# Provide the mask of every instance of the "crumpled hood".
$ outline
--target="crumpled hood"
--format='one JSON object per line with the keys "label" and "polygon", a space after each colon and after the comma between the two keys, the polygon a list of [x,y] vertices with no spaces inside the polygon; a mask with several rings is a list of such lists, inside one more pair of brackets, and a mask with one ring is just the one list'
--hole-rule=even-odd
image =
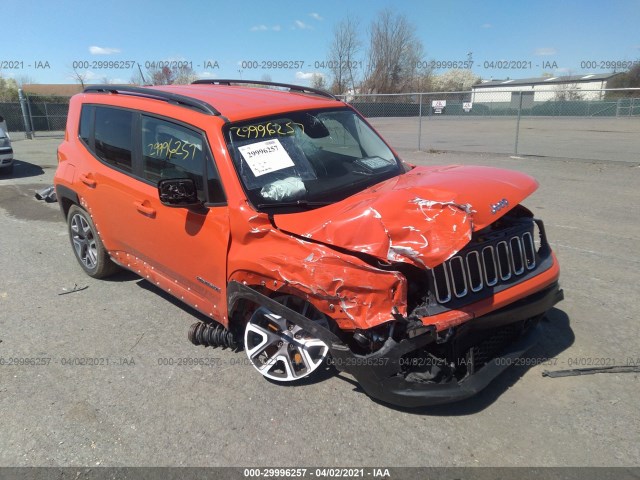
{"label": "crumpled hood", "polygon": [[407,173],[380,183],[340,202],[307,212],[275,215],[273,220],[279,229],[326,244],[374,256],[384,261],[409,263],[419,267],[435,267],[455,254],[467,244],[473,231],[479,230],[494,222],[536,190],[538,185],[532,177],[518,172],[487,167],[471,166],[448,166],[444,167],[417,167]]}

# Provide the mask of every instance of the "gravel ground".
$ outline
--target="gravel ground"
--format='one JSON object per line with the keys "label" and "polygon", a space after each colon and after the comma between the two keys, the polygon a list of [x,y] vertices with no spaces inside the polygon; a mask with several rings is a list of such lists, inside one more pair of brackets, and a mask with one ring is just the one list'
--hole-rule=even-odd
{"label": "gravel ground", "polygon": [[[185,337],[197,314],[133,274],[123,273],[105,282],[85,277],[73,256],[58,206],[34,200],[34,191],[52,183],[58,138],[14,142],[17,163],[12,177],[0,177],[0,362],[0,466],[318,466],[636,466],[640,464],[639,374],[605,374],[551,379],[542,377],[542,371],[605,362],[620,365],[640,363],[639,332],[639,168],[637,163],[456,153],[441,154],[401,151],[404,158],[419,164],[478,164],[510,168],[534,175],[541,188],[524,203],[546,222],[548,236],[561,264],[566,299],[550,312],[546,337],[528,356],[535,365],[510,368],[477,397],[454,405],[407,411],[376,403],[359,390],[348,376],[329,373],[316,380],[285,388],[264,380],[244,362],[245,354],[192,346]],[[181,366],[176,361],[183,358],[216,358],[216,366]],[[47,365],[6,365],[13,359],[49,358]],[[70,358],[98,358],[98,365],[65,365]],[[76,286],[85,290],[61,296]]]}

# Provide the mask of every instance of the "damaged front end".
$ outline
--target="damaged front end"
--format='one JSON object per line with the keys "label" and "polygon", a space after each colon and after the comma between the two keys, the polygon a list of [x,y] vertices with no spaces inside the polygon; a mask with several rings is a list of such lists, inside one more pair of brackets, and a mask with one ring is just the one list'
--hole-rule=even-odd
{"label": "damaged front end", "polygon": [[[417,407],[457,401],[474,395],[534,345],[540,332],[539,322],[547,311],[564,297],[558,285],[559,267],[547,241],[543,223],[521,205],[517,205],[490,222],[478,222],[465,245],[457,251],[449,251],[447,259],[431,267],[424,265],[430,251],[425,249],[419,263],[406,256],[393,262],[376,261],[376,268],[382,273],[399,275],[406,280],[406,299],[401,310],[392,307],[385,322],[373,324],[361,319],[361,327],[350,330],[331,331],[242,283],[232,282],[229,286],[229,306],[243,298],[262,306],[309,332],[328,346],[331,364],[354,377],[368,395],[384,402],[403,407]],[[371,254],[373,248],[366,246],[367,253]],[[470,224],[478,217],[470,215]]]}
{"label": "damaged front end", "polygon": [[352,341],[346,340],[301,314],[241,283],[231,282],[228,287],[229,301],[231,305],[243,299],[263,306],[265,310],[299,326],[327,345],[331,356],[329,362],[339,370],[351,374],[369,396],[392,405],[411,408],[459,401],[474,395],[484,388],[498,375],[536,343],[540,330],[538,322],[547,310],[563,298],[556,282],[546,289],[509,306],[479,318],[456,329],[438,332],[434,325],[425,325],[422,321],[397,315],[395,320],[375,329],[354,334]]}
{"label": "damaged front end", "polygon": [[441,264],[426,270],[406,264],[396,264],[390,267],[402,272],[408,283],[407,317],[395,315],[396,321],[389,325],[386,334],[380,329],[356,332],[354,338],[361,348],[355,359],[341,349],[332,350],[336,364],[355,376],[370,396],[396,405],[412,407],[457,401],[474,395],[534,345],[540,332],[539,322],[548,310],[564,298],[558,284],[559,268],[548,242],[542,221],[535,219],[527,209],[518,205],[498,220],[473,234],[470,242],[460,251]]}
{"label": "damaged front end", "polygon": [[511,305],[442,332],[438,332],[434,325],[427,325],[416,319],[401,319],[395,322],[391,333],[376,351],[368,354],[356,354],[347,347],[335,345],[331,350],[336,367],[353,375],[367,393],[374,398],[395,405],[405,407],[418,407],[459,401],[474,395],[484,388],[497,376],[511,365],[536,343],[541,332],[539,321],[547,310],[563,298],[562,292],[555,283],[546,289]]}

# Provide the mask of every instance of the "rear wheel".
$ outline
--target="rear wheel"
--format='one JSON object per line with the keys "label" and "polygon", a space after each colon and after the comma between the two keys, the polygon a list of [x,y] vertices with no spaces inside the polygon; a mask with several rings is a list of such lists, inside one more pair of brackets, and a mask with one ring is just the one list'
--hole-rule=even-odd
{"label": "rear wheel", "polygon": [[67,218],[69,235],[70,239],[76,258],[86,273],[93,278],[104,278],[118,271],[119,267],[111,260],[98,235],[97,231],[89,214],[83,209],[76,205],[72,205],[69,210]]}
{"label": "rear wheel", "polygon": [[[300,327],[263,307],[254,311],[245,328],[244,339],[245,352],[252,364],[263,376],[276,381],[289,382],[301,379],[310,375],[320,367],[328,354],[328,347],[325,343],[306,332]],[[308,302],[293,296],[281,296],[274,299],[328,329],[329,321],[327,317],[316,309]]]}

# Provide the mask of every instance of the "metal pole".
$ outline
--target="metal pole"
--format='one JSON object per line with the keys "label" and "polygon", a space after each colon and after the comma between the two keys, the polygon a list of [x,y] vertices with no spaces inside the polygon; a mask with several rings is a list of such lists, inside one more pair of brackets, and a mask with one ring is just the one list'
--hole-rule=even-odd
{"label": "metal pole", "polygon": [[30,121],[30,124],[32,137],[35,137],[35,127],[34,125],[30,99],[28,96],[25,96],[26,100],[27,109]]}
{"label": "metal pole", "polygon": [[519,130],[520,122],[522,106],[522,91],[520,91],[519,100],[519,104],[518,111],[516,128],[515,143],[515,150],[514,154],[518,156],[518,150]]}
{"label": "metal pole", "polygon": [[418,143],[418,151],[422,150],[421,149],[421,142],[422,122],[422,93],[420,93],[419,98],[419,122]]}
{"label": "metal pole", "polygon": [[25,135],[27,139],[32,139],[32,135],[28,112],[27,107],[26,100],[22,89],[18,89],[19,100],[23,117],[23,121],[25,129]]}
{"label": "metal pole", "polygon": [[47,123],[47,131],[51,131],[48,112],[47,105],[47,104],[45,101],[44,106],[45,112],[45,116]]}

